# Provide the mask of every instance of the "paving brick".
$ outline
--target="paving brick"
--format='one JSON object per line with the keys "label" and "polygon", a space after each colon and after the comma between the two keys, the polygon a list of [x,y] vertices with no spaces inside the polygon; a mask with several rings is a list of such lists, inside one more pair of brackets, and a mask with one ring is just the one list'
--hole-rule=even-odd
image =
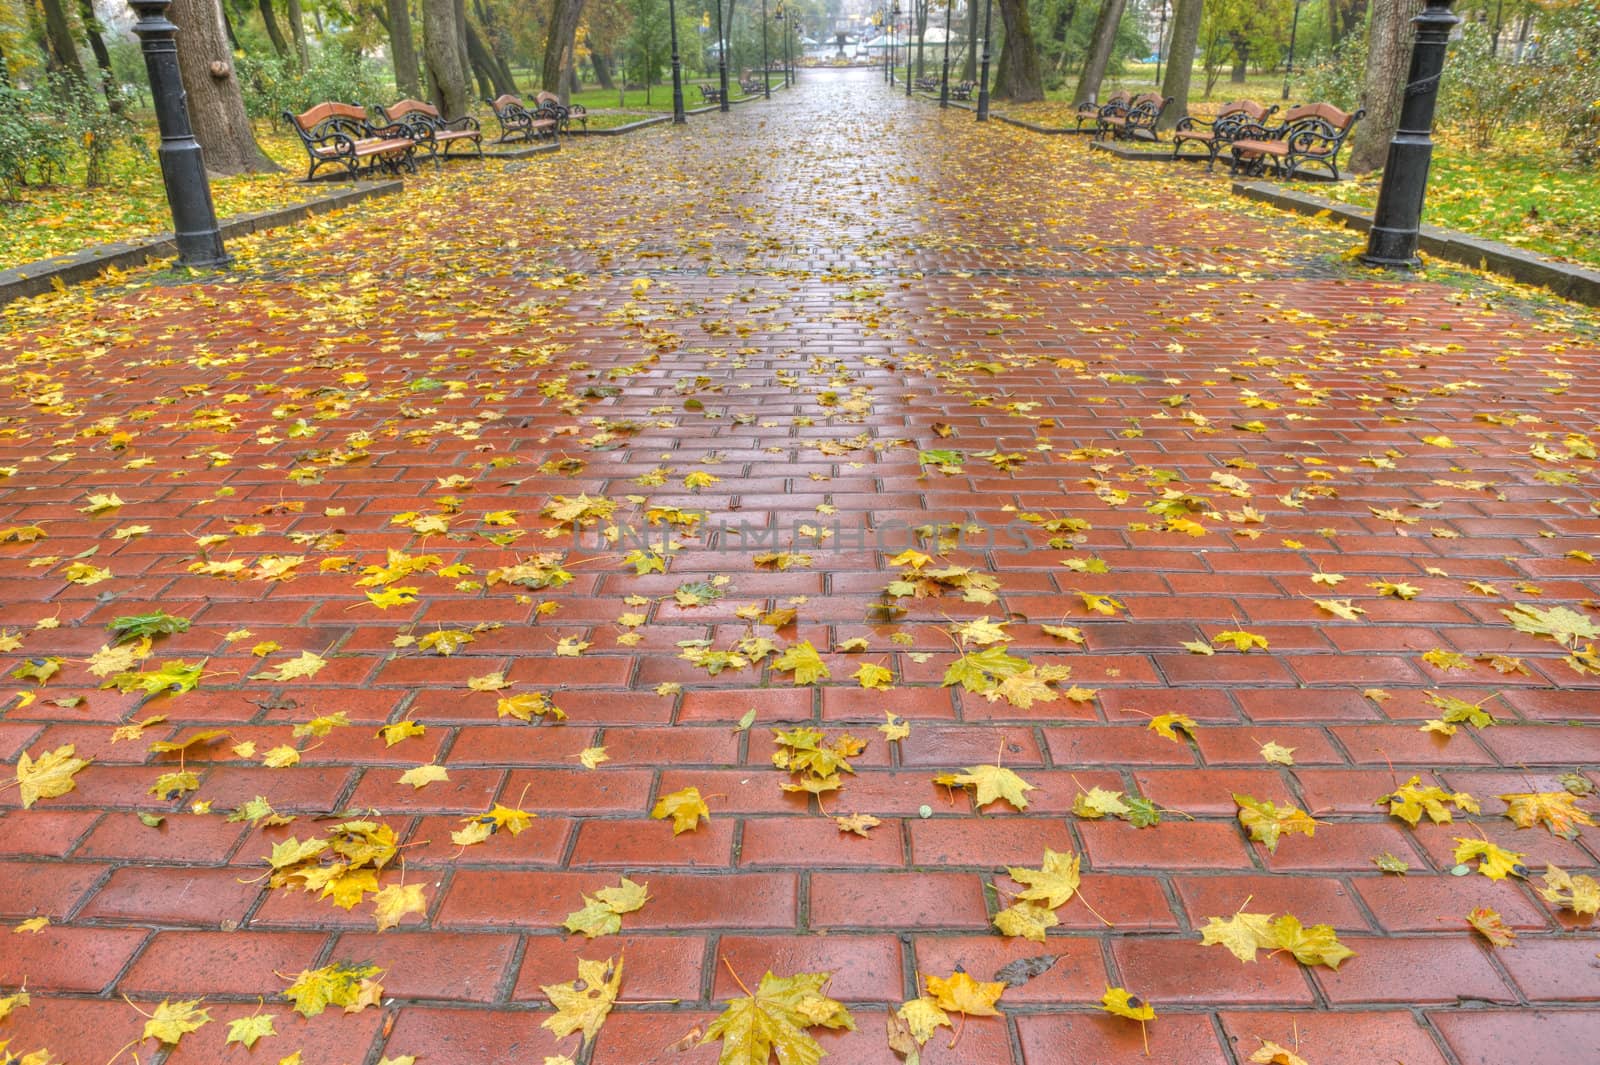
{"label": "paving brick", "polygon": [[[4,1038],[10,1040],[8,1050],[14,1053],[20,1049],[24,1055],[42,1049],[51,1051],[51,1060],[70,1062],[109,1062],[129,1041],[138,1039],[144,1022],[121,1001],[69,998],[35,993],[29,1007],[15,1011],[5,1023]],[[30,982],[30,990],[37,990],[37,985]]]}
{"label": "paving brick", "polygon": [[1202,928],[1211,916],[1226,918],[1242,908],[1247,912],[1296,915],[1307,925],[1327,923],[1342,931],[1370,929],[1369,923],[1349,890],[1338,880],[1322,877],[1289,877],[1257,875],[1175,877],[1173,883],[1193,928]]}
{"label": "paving brick", "polygon": [[0,857],[34,857],[57,858],[70,853],[84,835],[89,831],[100,815],[97,811],[54,810],[35,808],[29,810],[15,809],[0,817]]}
{"label": "paving brick", "polygon": [[1037,867],[1046,848],[1061,852],[1072,852],[1076,846],[1067,825],[1059,820],[1043,818],[972,819],[942,817],[908,822],[912,864],[925,867],[974,866],[989,868],[1012,865]]}
{"label": "paving brick", "polygon": [[1157,1020],[1144,1025],[1103,1014],[1080,1013],[1023,1015],[1016,1019],[1025,1065],[1052,1065],[1065,1061],[1093,1062],[1097,1065],[1136,1065],[1154,1060],[1190,1063],[1194,1065],[1230,1065],[1231,1058],[1218,1043],[1208,1015],[1162,1013],[1159,1000],[1151,1000],[1157,1011]]}
{"label": "paving brick", "polygon": [[1159,1016],[1160,1004],[1227,1005],[1311,1004],[1314,997],[1297,961],[1286,955],[1260,955],[1254,964],[1240,963],[1217,948],[1203,946],[1197,936],[1194,940],[1119,939],[1110,946],[1125,987],[1156,1005]]}
{"label": "paving brick", "polygon": [[[1415,1004],[1463,1001],[1501,1003],[1516,1002],[1516,996],[1492,966],[1488,954],[1492,948],[1471,940],[1433,936],[1389,939],[1351,936],[1340,939],[1357,954],[1334,971],[1319,966],[1311,972],[1329,1001],[1337,1005],[1376,1003]],[[1395,980],[1395,973],[1413,973],[1423,979]]]}
{"label": "paving brick", "polygon": [[827,993],[843,1002],[890,1002],[896,1007],[905,1000],[900,942],[895,936],[879,934],[856,935],[822,934],[814,935],[722,936],[718,944],[711,997],[722,1001],[742,995],[729,970],[729,965],[751,988],[768,971],[778,974],[827,971],[835,974]]}
{"label": "paving brick", "polygon": [[576,972],[578,959],[600,960],[623,955],[625,978],[618,998],[621,1002],[675,999],[692,1002],[701,1000],[707,940],[698,936],[678,934],[656,935],[634,935],[626,933],[589,940],[572,934],[525,936],[520,971],[511,997],[517,1002],[549,1002],[539,987],[568,981]]}
{"label": "paving brick", "polygon": [[1488,1010],[1468,1012],[1430,1011],[1427,1015],[1462,1065],[1499,1065],[1503,1062],[1544,1059],[1555,1060],[1575,1054],[1590,1054],[1600,1046],[1600,1011],[1523,1010]]}
{"label": "paving brick", "polygon": [[240,923],[263,890],[262,884],[242,883],[241,870],[235,868],[123,867],[116,870],[81,910],[83,917],[104,920],[136,921],[196,927],[214,927],[226,922]]}
{"label": "paving brick", "polygon": [[107,870],[105,865],[74,864],[70,865],[41,861],[0,861],[0,882],[5,883],[5,891],[0,893],[0,917],[21,920],[44,916],[59,921],[71,913]]}
{"label": "paving brick", "polygon": [[315,961],[328,940],[324,934],[315,932],[187,931],[163,931],[152,937],[118,985],[124,993],[194,998],[198,994],[255,995],[279,983],[276,973],[292,974],[315,967]]}
{"label": "paving brick", "polygon": [[927,976],[946,976],[955,971],[966,971],[979,980],[1004,980],[998,973],[1009,964],[1054,955],[1056,960],[1043,972],[1004,992],[1003,1003],[1010,1006],[1025,1005],[1099,1004],[1107,985],[1107,970],[1096,938],[1049,935],[1045,944],[991,934],[984,936],[917,936],[914,942],[917,973]]}
{"label": "paving brick", "polygon": [[810,893],[811,926],[818,929],[871,928],[906,929],[950,928],[981,929],[988,921],[981,878],[975,874],[939,873],[816,873],[811,876]]}
{"label": "paving brick", "polygon": [[[212,1062],[239,1065],[263,1060],[263,1051],[300,1050],[304,1062],[360,1060],[376,1042],[386,1017],[370,1008],[354,1016],[332,1009],[308,1020],[285,1009],[271,1010],[270,999],[266,1008],[255,1002],[247,1004],[208,1004],[214,1022],[184,1036],[179,1045],[170,1052],[166,1060],[177,1065],[201,1065]],[[259,1011],[274,1012],[277,1037],[257,1043],[254,1050],[247,1050],[240,1044],[226,1045],[231,1020],[255,1014]],[[148,1011],[155,1003],[145,1002],[140,1006]]]}
{"label": "paving brick", "polygon": [[1099,870],[1145,869],[1247,869],[1252,867],[1242,835],[1232,824],[1191,823],[1166,820],[1153,828],[1137,829],[1122,822],[1081,822],[1076,826],[1092,868]]}
{"label": "paving brick", "polygon": [[[797,917],[797,877],[791,873],[701,874],[652,874],[644,878],[655,901],[627,924],[635,930],[664,927],[697,928],[794,928]],[[442,927],[499,927],[541,930],[560,925],[568,914],[582,907],[581,894],[616,882],[611,876],[598,873],[532,873],[486,870],[460,870],[454,877],[443,905],[434,919]]]}
{"label": "paving brick", "polygon": [[1371,1010],[1324,1013],[1301,1010],[1283,1011],[1221,1012],[1219,1017],[1236,1055],[1243,1061],[1267,1040],[1296,1051],[1307,1060],[1334,1065],[1363,1065],[1383,1061],[1403,1062],[1407,1065],[1444,1065],[1446,1061],[1428,1030],[1410,1012]]}
{"label": "paving brick", "polygon": [[666,866],[726,867],[731,864],[735,826],[733,821],[720,818],[693,831],[670,837],[670,828],[660,820],[637,821],[587,820],[580,825],[570,861],[578,867],[621,866],[633,867]]}
{"label": "paving brick", "polygon": [[69,992],[98,993],[109,987],[149,934],[143,929],[98,928],[51,926],[36,932],[10,932],[0,940],[0,983],[13,988],[25,986],[34,993]]}
{"label": "paving brick", "polygon": [[1409,874],[1403,877],[1392,876],[1356,878],[1351,882],[1383,930],[1394,933],[1444,931],[1458,927],[1466,914],[1483,905],[1495,909],[1507,924],[1516,929],[1546,929],[1551,926],[1542,906],[1531,898],[1529,889],[1507,882],[1496,884],[1477,876],[1459,878],[1444,876]]}
{"label": "paving brick", "polygon": [[[347,932],[339,936],[333,950],[334,957],[359,959],[387,970],[383,980],[385,998],[476,1002],[483,1003],[496,1000],[516,946],[515,935],[449,933],[398,928],[382,932]],[[570,977],[555,977],[557,983]]]}
{"label": "paving brick", "polygon": [[1496,954],[1497,960],[1509,972],[1514,984],[1530,1001],[1575,1003],[1600,1001],[1600,941],[1592,934],[1577,938],[1552,939],[1523,936],[1517,940],[1514,952],[1509,950]]}

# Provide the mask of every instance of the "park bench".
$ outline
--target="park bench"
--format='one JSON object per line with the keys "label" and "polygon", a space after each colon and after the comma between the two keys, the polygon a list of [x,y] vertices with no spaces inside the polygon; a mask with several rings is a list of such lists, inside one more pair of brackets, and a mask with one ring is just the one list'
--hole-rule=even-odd
{"label": "park bench", "polygon": [[767,85],[765,76],[758,76],[750,70],[745,70],[739,80],[740,89],[746,95],[754,95],[765,92]]}
{"label": "park bench", "polygon": [[951,86],[949,90],[950,98],[961,101],[966,101],[970,99],[975,87],[973,83],[969,81],[961,81]]}
{"label": "park bench", "polygon": [[419,145],[424,146],[435,161],[449,157],[452,145],[465,144],[476,150],[477,156],[482,157],[482,135],[478,121],[469,115],[449,121],[444,119],[440,111],[431,104],[406,97],[389,107],[378,106],[373,110],[386,125],[403,125],[413,129],[413,137]]}
{"label": "park bench", "polygon": [[720,103],[721,99],[721,92],[720,88],[710,86],[703,83],[697,85],[701,93],[703,103]]}
{"label": "park bench", "polygon": [[1092,121],[1097,122],[1102,113],[1108,113],[1121,109],[1125,110],[1132,95],[1124,90],[1113,93],[1103,105],[1095,100],[1082,101],[1075,105],[1074,114],[1076,121],[1076,129],[1081,132],[1085,123]]}
{"label": "park bench", "polygon": [[915,88],[919,91],[932,93],[938,91],[941,80],[937,77],[924,75],[920,76],[915,79]]}
{"label": "park bench", "polygon": [[1203,157],[1198,154],[1183,155],[1184,145],[1197,145],[1208,161],[1208,172],[1213,170],[1219,151],[1240,136],[1240,130],[1247,122],[1264,127],[1278,110],[1277,104],[1267,107],[1250,100],[1238,100],[1225,103],[1215,117],[1209,120],[1188,114],[1179,120],[1174,131],[1174,144],[1173,159]]}
{"label": "park bench", "polygon": [[1162,115],[1172,102],[1172,97],[1163,97],[1156,93],[1148,93],[1133,98],[1122,108],[1107,107],[1098,117],[1095,139],[1099,140],[1108,137],[1115,140],[1134,139],[1158,140],[1157,123]]}
{"label": "park bench", "polygon": [[500,126],[500,135],[497,142],[502,144],[514,139],[529,141],[546,137],[557,140],[559,132],[559,118],[554,112],[544,108],[527,109],[519,97],[511,94],[505,94],[488,102]]}
{"label": "park bench", "polygon": [[1294,107],[1284,114],[1281,125],[1270,128],[1261,123],[1247,122],[1240,125],[1237,137],[1229,144],[1233,158],[1231,173],[1259,176],[1270,170],[1288,180],[1310,168],[1325,168],[1335,181],[1339,180],[1337,155],[1365,111],[1346,112],[1326,102]]}
{"label": "park bench", "polygon": [[343,166],[351,177],[358,177],[364,164],[369,174],[379,167],[396,174],[402,165],[415,172],[414,152],[417,144],[410,126],[400,123],[372,124],[364,108],[335,102],[323,102],[300,114],[285,111],[283,116],[302,141],[309,157],[308,182],[323,165]]}
{"label": "park bench", "polygon": [[587,110],[583,104],[562,104],[559,97],[554,93],[544,89],[536,95],[537,111],[553,113],[557,119],[560,132],[567,132],[572,121],[577,120],[586,133],[587,131]]}

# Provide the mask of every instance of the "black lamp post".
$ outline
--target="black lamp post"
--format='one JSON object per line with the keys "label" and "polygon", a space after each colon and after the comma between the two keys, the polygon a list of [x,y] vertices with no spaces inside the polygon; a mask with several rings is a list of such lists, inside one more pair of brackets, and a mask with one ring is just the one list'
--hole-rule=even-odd
{"label": "black lamp post", "polygon": [[768,23],[766,0],[762,0],[762,74],[765,99],[771,100],[769,72]]}
{"label": "black lamp post", "polygon": [[1421,265],[1416,252],[1432,152],[1431,131],[1450,30],[1461,21],[1449,11],[1452,0],[1427,0],[1426,9],[1412,20],[1416,34],[1397,130],[1391,140],[1364,262],[1376,266],[1411,269]]}
{"label": "black lamp post", "polygon": [[729,98],[729,86],[727,66],[727,42],[724,36],[724,29],[722,15],[722,0],[714,0],[716,11],[716,31],[718,40],[719,58],[719,110],[726,114],[730,109]]}
{"label": "black lamp post", "polygon": [[188,267],[222,267],[232,261],[225,251],[203,162],[202,149],[193,135],[178,63],[175,37],[179,28],[165,16],[172,0],[131,0],[138,19],[132,30],[140,38],[162,141],[158,150],[166,194],[173,220],[180,265]]}
{"label": "black lamp post", "polygon": [[940,108],[947,108],[949,103],[950,32],[952,17],[952,8],[953,0],[946,0],[946,10],[945,33],[943,56],[943,69],[941,79]]}
{"label": "black lamp post", "polygon": [[1290,98],[1291,84],[1295,54],[1299,13],[1303,0],[1293,0],[1293,15],[1291,27],[1291,37],[1286,65],[1286,70],[1281,99],[1286,101]]}
{"label": "black lamp post", "polygon": [[906,88],[906,97],[911,98],[913,85],[912,48],[912,32],[915,26],[917,6],[920,2],[925,4],[926,0],[910,0],[910,19],[908,26],[906,47],[907,55],[907,71],[905,80]]}
{"label": "black lamp post", "polygon": [[[1167,0],[1161,0],[1160,17],[1157,40],[1155,82],[1157,86],[1161,85],[1162,54],[1168,5]],[[1297,8],[1299,0],[1295,0]]]}
{"label": "black lamp post", "polygon": [[[686,117],[681,72],[681,65],[678,36],[678,27],[675,11],[675,0],[668,0],[669,12],[669,20],[671,28],[671,64],[673,91],[673,124],[686,124]],[[626,78],[625,73],[623,79],[625,84]]]}
{"label": "black lamp post", "polygon": [[983,122],[988,121],[990,100],[989,83],[989,73],[991,54],[991,44],[992,0],[985,0],[985,18],[983,36],[983,51],[981,59],[981,74],[976,121]]}

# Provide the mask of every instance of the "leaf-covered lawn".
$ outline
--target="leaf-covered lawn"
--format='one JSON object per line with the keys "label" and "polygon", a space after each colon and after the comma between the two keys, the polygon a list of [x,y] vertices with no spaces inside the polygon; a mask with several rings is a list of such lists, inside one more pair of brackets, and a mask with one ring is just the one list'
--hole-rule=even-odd
{"label": "leaf-covered lawn", "polygon": [[[1431,172],[1425,218],[1427,223],[1501,241],[1532,252],[1591,265],[1600,264],[1600,169],[1572,167],[1559,147],[1530,128],[1507,135],[1491,151],[1474,150],[1466,139],[1446,131],[1440,134]],[[1374,208],[1381,174],[1371,174],[1350,183],[1319,187],[1314,191],[1329,198]]]}
{"label": "leaf-covered lawn", "polygon": [[[76,162],[59,185],[26,187],[19,202],[0,202],[0,226],[7,234],[0,246],[0,270],[74,252],[90,245],[130,240],[171,229],[171,218],[161,178],[152,125],[147,155],[126,147],[119,150],[109,170],[110,179],[104,187],[84,189],[81,160]],[[295,181],[304,175],[303,152],[288,136],[260,127],[257,140],[273,159],[285,168],[283,173],[248,175],[213,180],[212,193],[219,217],[271,208],[306,200],[312,191]]]}

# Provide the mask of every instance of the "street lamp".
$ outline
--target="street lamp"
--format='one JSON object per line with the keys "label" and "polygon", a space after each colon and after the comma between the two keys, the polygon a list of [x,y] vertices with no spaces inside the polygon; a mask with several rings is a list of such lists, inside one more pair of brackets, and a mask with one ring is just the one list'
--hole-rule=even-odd
{"label": "street lamp", "polygon": [[132,30],[140,38],[161,138],[158,154],[174,229],[180,264],[187,267],[223,267],[231,262],[223,244],[199,143],[194,138],[178,63],[175,37],[179,28],[165,16],[172,0],[131,0],[138,19]]}
{"label": "street lamp", "polygon": [[983,35],[983,52],[981,62],[981,75],[977,113],[977,121],[984,122],[988,120],[990,99],[989,88],[989,73],[991,53],[991,44],[992,0],[985,0],[985,19]]}
{"label": "street lamp", "polygon": [[946,12],[943,68],[941,80],[940,103],[941,108],[947,108],[949,103],[950,32],[952,17],[952,8],[953,0],[946,0]]}
{"label": "street lamp", "polygon": [[926,0],[910,0],[910,20],[908,24],[906,47],[907,54],[906,95],[909,99],[912,94],[913,81],[912,72],[912,33],[916,20],[916,10],[919,2],[926,2]]}
{"label": "street lamp", "polygon": [[[681,74],[681,66],[678,35],[678,27],[675,11],[675,0],[668,0],[671,31],[671,64],[673,91],[673,124],[686,124],[686,117]],[[624,71],[623,80],[626,84],[626,75]]]}
{"label": "street lamp", "polygon": [[1443,69],[1450,32],[1461,20],[1449,11],[1452,0],[1427,0],[1426,8],[1411,21],[1417,30],[1396,131],[1390,143],[1364,261],[1373,266],[1413,269],[1420,265],[1416,252],[1432,152],[1431,134],[1440,78]]}
{"label": "street lamp", "polygon": [[1284,83],[1282,93],[1282,100],[1287,101],[1290,96],[1290,84],[1293,72],[1299,12],[1303,0],[1294,0],[1291,33]]}
{"label": "street lamp", "polygon": [[716,12],[716,29],[719,53],[719,110],[723,113],[727,113],[730,109],[729,98],[729,87],[727,65],[727,43],[723,33],[722,0],[714,0]]}
{"label": "street lamp", "polygon": [[774,20],[779,23],[783,38],[784,56],[783,77],[786,90],[790,85],[790,29],[784,3],[780,0],[778,7],[773,16]]}
{"label": "street lamp", "polygon": [[771,99],[769,71],[768,30],[767,1],[762,0],[762,74],[764,90],[764,95],[767,100]]}

